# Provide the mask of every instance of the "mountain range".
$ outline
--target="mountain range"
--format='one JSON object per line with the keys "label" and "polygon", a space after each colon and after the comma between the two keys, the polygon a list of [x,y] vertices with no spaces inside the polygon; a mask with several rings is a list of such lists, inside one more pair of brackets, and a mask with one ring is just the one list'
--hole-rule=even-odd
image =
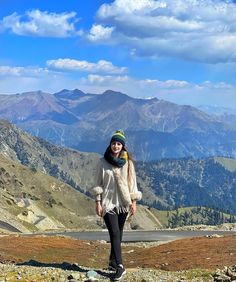
{"label": "mountain range", "polygon": [[[236,215],[235,200],[236,190],[236,160],[234,159],[219,157],[214,158],[196,159],[191,158],[177,159],[170,159],[148,162],[136,162],[137,180],[138,185],[143,194],[142,204],[163,210],[171,210],[178,207],[197,206],[205,206],[226,211]],[[90,188],[96,185],[95,179],[97,163],[101,155],[94,153],[84,153],[71,149],[54,145],[40,138],[34,137],[6,121],[0,121],[0,152],[5,158],[22,164],[26,166],[32,171],[40,171],[45,174],[49,175],[69,185],[84,194],[89,195]]]}
{"label": "mountain range", "polygon": [[179,105],[155,98],[151,99],[139,99],[130,97],[122,93],[108,90],[101,94],[95,94],[85,93],[77,89],[65,90],[52,94],[39,91],[12,95],[0,95],[0,117],[13,123],[35,136],[40,137],[53,143],[62,146],[73,148],[80,151],[101,153],[105,151],[111,135],[116,129],[123,129],[127,136],[129,149],[136,159],[144,161],[172,158],[192,157],[197,158],[213,156],[219,156],[236,157],[236,127],[234,122],[229,122],[236,117],[233,115],[224,119],[193,107],[185,105]]}

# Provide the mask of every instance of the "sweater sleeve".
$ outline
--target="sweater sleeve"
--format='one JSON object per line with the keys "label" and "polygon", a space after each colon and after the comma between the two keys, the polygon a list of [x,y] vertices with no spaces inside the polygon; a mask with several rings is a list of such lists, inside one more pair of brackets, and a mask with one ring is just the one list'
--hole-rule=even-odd
{"label": "sweater sleeve", "polygon": [[93,186],[91,190],[91,191],[93,195],[94,196],[96,201],[101,201],[101,196],[103,192],[103,171],[101,163],[101,161],[99,161],[96,169],[95,184],[94,188]]}
{"label": "sweater sleeve", "polygon": [[138,191],[136,178],[136,174],[133,162],[131,160],[129,164],[130,165],[131,175],[130,187],[128,188],[130,188],[130,192],[131,200],[133,201],[137,201],[141,200],[142,196],[142,195],[141,191]]}

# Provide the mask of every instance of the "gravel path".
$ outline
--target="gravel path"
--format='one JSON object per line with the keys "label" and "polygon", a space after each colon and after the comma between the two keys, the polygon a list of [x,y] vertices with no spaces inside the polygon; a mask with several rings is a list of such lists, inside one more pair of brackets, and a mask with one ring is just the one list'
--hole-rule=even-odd
{"label": "gravel path", "polygon": [[[105,270],[94,270],[86,268],[73,264],[64,263],[64,268],[66,269],[51,267],[45,267],[20,265],[8,264],[0,264],[0,282],[17,282],[21,281],[28,282],[53,282],[51,281],[60,282],[80,282],[84,281],[88,282],[93,281],[105,282],[110,281],[110,275],[113,273]],[[201,282],[205,281],[208,282],[213,281],[210,274],[205,272],[195,271],[171,272],[157,270],[147,269],[127,269],[127,273],[122,281],[125,282],[185,282],[183,281]]]}

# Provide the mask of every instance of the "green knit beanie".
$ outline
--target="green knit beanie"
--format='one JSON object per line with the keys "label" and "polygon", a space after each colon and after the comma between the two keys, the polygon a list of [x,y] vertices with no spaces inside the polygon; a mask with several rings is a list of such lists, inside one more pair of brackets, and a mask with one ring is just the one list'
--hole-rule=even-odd
{"label": "green knit beanie", "polygon": [[123,131],[122,130],[118,130],[112,135],[111,139],[110,144],[115,141],[119,142],[124,146],[125,146],[125,142],[126,138]]}

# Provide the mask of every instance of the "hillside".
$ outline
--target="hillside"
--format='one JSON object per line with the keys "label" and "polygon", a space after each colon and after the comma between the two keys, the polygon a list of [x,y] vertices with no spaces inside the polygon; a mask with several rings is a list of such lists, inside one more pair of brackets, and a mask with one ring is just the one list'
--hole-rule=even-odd
{"label": "hillside", "polygon": [[232,172],[236,172],[236,159],[227,158],[221,157],[215,157],[214,160],[220,164],[227,170]]}
{"label": "hillside", "polygon": [[31,231],[44,230],[63,229],[93,228],[97,228],[96,219],[94,212],[94,204],[92,200],[68,185],[56,179],[41,172],[31,169],[16,162],[8,160],[0,154],[0,186],[1,196],[0,200],[1,206],[1,222],[7,222],[21,231]]}
{"label": "hillside", "polygon": [[63,147],[56,146],[42,139],[30,135],[19,128],[8,122],[0,119],[0,153],[13,160],[18,161],[22,164],[30,167],[33,169],[39,170],[59,179],[79,190],[84,191],[90,187],[91,187],[93,179],[91,176],[95,174],[96,162],[99,158],[99,154],[87,153],[83,153],[78,151]]}
{"label": "hillside", "polygon": [[111,135],[114,130],[121,128],[125,131],[129,141],[129,147],[138,160],[146,161],[167,158],[198,157],[219,156],[228,156],[235,157],[236,129],[233,122],[225,122],[217,117],[190,106],[182,106],[155,98],[151,99],[140,99],[132,98],[122,93],[108,90],[101,94],[87,94],[75,88],[75,90],[63,90],[54,94],[44,93],[40,91],[11,95],[0,95],[0,117],[13,123],[34,135],[61,146],[70,147],[80,151],[103,153]]}
{"label": "hillside", "polygon": [[235,204],[236,196],[235,189],[236,179],[235,160],[233,159],[221,158],[212,158],[196,160],[194,159],[164,160],[156,162],[142,163],[137,163],[138,184],[144,193],[143,202],[159,209],[174,209],[178,207],[201,206],[214,208],[235,214],[236,214],[236,208]]}
{"label": "hillside", "polygon": [[[209,207],[235,214],[235,182],[236,184],[235,160],[221,157],[198,160],[191,159],[169,160],[163,160],[156,162],[136,162],[137,178],[139,187],[143,193],[143,199],[141,203],[145,205],[140,207],[137,216],[132,220],[131,227],[135,229],[153,229],[168,226],[159,221],[159,216],[153,211],[148,208],[150,207],[165,210],[171,210],[180,207]],[[92,153],[82,153],[78,151],[54,145],[44,140],[30,135],[13,125],[5,121],[0,121],[0,153],[6,158],[27,166],[31,173],[46,173],[71,186],[75,189],[89,195],[89,190],[94,184],[94,180],[97,163],[100,155]],[[212,222],[219,224],[220,222],[214,221],[217,215],[213,212],[208,214],[208,218],[192,222],[197,223],[213,224]],[[226,216],[224,221],[228,221]],[[91,214],[90,210],[87,214]]]}
{"label": "hillside", "polygon": [[[227,223],[230,225],[236,221],[236,216],[231,215],[220,211],[215,208],[201,207],[186,207],[182,208],[178,208],[174,210],[159,210],[150,208],[151,212],[158,218],[163,228],[173,228],[182,227],[195,228],[193,227],[199,228],[204,225],[204,226],[218,226],[218,228],[223,228],[221,224],[227,225]],[[207,228],[213,228],[209,227]]]}

